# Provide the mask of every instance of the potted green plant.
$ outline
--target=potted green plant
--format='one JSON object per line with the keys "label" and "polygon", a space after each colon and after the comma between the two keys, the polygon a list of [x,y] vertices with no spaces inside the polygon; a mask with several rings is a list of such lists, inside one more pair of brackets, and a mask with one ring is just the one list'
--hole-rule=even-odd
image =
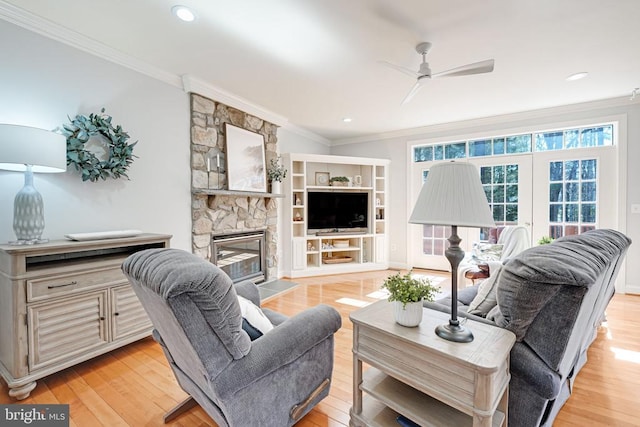
{"label": "potted green plant", "polygon": [[330,184],[333,186],[347,186],[349,182],[349,179],[345,176],[337,176],[335,177],[331,177],[330,180]]}
{"label": "potted green plant", "polygon": [[286,178],[287,170],[280,162],[282,157],[278,156],[271,159],[269,163],[269,167],[267,169],[267,175],[269,180],[271,184],[271,193],[280,193],[280,184],[282,180]]}
{"label": "potted green plant", "polygon": [[409,272],[403,275],[399,273],[389,277],[383,282],[382,289],[386,289],[389,293],[388,301],[394,302],[394,314],[396,322],[404,326],[413,327],[418,325],[422,319],[423,308],[423,301],[433,301],[440,288],[432,285],[430,279],[416,277]]}
{"label": "potted green plant", "polygon": [[538,244],[541,245],[549,244],[550,243],[554,241],[554,239],[549,236],[543,236],[538,240]]}

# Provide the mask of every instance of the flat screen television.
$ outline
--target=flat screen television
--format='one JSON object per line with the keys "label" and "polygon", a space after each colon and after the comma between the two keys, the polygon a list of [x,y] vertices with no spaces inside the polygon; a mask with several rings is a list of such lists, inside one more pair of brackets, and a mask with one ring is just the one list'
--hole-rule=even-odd
{"label": "flat screen television", "polygon": [[308,219],[307,226],[308,230],[321,231],[336,231],[351,230],[366,231],[368,226],[369,198],[369,194],[365,192],[313,192],[309,191],[307,195],[307,213]]}

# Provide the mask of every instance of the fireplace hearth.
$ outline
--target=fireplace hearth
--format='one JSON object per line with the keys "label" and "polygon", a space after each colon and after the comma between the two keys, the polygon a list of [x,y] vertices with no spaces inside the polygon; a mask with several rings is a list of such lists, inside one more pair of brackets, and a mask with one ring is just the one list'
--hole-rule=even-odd
{"label": "fireplace hearth", "polygon": [[234,283],[246,280],[250,280],[255,283],[259,283],[266,280],[265,245],[265,231],[257,231],[237,233],[233,233],[221,235],[213,235],[211,243],[212,253],[210,261],[227,273]]}

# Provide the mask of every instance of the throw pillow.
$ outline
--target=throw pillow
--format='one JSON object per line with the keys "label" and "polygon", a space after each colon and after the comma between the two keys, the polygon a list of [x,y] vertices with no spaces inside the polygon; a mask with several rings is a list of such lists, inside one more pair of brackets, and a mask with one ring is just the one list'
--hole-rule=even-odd
{"label": "throw pillow", "polygon": [[473,258],[478,261],[500,261],[503,249],[504,244],[478,243],[474,243],[472,251]]}
{"label": "throw pillow", "polygon": [[486,317],[488,312],[497,305],[497,299],[496,294],[498,278],[502,269],[494,269],[489,278],[481,282],[478,288],[478,292],[476,296],[469,305],[467,312],[471,314],[477,315],[482,317]]}
{"label": "throw pillow", "polygon": [[273,329],[273,326],[269,320],[260,308],[252,303],[250,300],[238,295],[238,302],[240,306],[243,319],[242,325],[243,329],[250,337],[252,341]]}

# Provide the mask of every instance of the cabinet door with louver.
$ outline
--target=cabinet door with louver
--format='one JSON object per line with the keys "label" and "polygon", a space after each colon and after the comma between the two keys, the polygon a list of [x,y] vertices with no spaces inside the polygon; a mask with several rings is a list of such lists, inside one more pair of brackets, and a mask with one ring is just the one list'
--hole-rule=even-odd
{"label": "cabinet door with louver", "polygon": [[112,313],[111,322],[112,340],[118,340],[124,338],[129,335],[133,335],[145,331],[151,331],[152,325],[144,309],[140,303],[133,289],[129,285],[125,285],[110,289],[111,295],[111,307]]}
{"label": "cabinet door with louver", "polygon": [[109,341],[105,316],[107,297],[107,291],[96,291],[85,295],[62,299],[51,302],[39,304],[34,304],[28,307],[29,352],[28,359],[30,371],[40,369],[52,364],[62,363],[66,360],[75,358],[102,346]]}

